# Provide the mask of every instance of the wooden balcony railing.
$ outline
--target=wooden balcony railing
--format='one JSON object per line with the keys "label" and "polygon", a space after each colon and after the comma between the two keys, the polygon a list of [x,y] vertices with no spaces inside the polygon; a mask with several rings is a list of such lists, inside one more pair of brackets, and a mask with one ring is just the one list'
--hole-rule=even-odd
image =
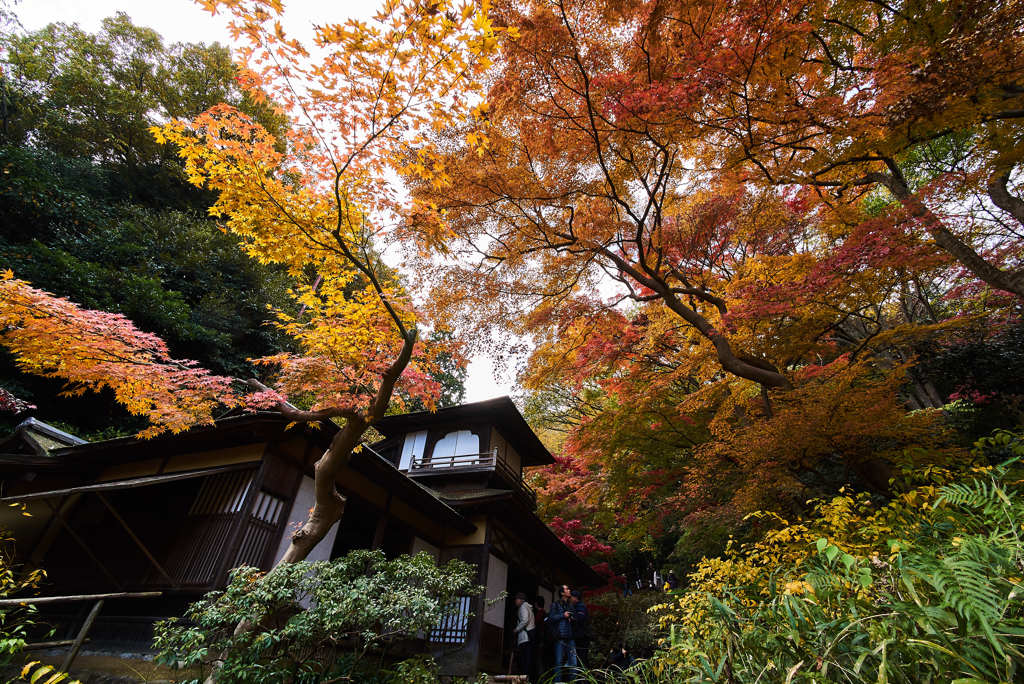
{"label": "wooden balcony railing", "polygon": [[466,469],[492,470],[501,474],[506,481],[517,489],[528,498],[531,502],[536,503],[536,493],[522,478],[521,474],[506,461],[498,456],[497,448],[489,452],[470,454],[461,454],[430,458],[425,460],[420,457],[414,457],[410,465],[409,475],[426,474],[438,474]]}
{"label": "wooden balcony railing", "polygon": [[412,460],[409,471],[429,471],[470,467],[494,468],[497,461],[497,448],[490,452],[474,454],[464,454],[435,457],[427,460],[417,457]]}

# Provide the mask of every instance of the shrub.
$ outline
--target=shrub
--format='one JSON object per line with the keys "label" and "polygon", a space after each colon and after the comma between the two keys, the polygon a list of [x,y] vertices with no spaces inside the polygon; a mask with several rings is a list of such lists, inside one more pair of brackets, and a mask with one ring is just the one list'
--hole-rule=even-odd
{"label": "shrub", "polygon": [[652,606],[663,601],[665,596],[657,592],[642,592],[623,597],[622,592],[612,591],[588,597],[587,601],[590,617],[591,659],[596,666],[607,661],[611,650],[623,644],[636,657],[651,655],[656,648],[659,634],[657,620],[649,611]]}
{"label": "shrub", "polygon": [[670,630],[663,651],[642,666],[643,676],[661,681],[913,682],[980,681],[1019,681],[1024,672],[1024,495],[1020,471],[1012,465],[974,469],[973,476],[913,490],[878,508],[865,498],[844,496],[818,505],[817,515],[807,521],[783,526],[758,543],[719,559],[705,560],[691,578],[691,586],[675,600],[657,607],[662,625]]}
{"label": "shrub", "polygon": [[[248,566],[234,570],[226,590],[211,593],[188,608],[184,620],[174,618],[157,624],[155,640],[159,662],[178,668],[197,667],[214,675],[216,681],[244,683],[271,682],[318,682],[336,678],[352,678],[364,664],[364,657],[372,651],[383,661],[386,649],[400,641],[424,636],[451,608],[456,597],[481,593],[482,588],[473,584],[477,572],[468,564],[455,560],[440,568],[427,553],[387,560],[382,552],[359,550],[330,562],[304,562],[280,566],[265,574]],[[377,669],[376,674],[358,677],[358,681],[386,681],[387,673]]]}
{"label": "shrub", "polygon": [[[13,598],[36,591],[46,575],[41,569],[25,572],[14,564],[14,541],[6,531],[0,529],[0,598]],[[34,614],[37,610],[32,606],[20,606],[11,608],[0,608],[0,668],[11,664],[23,651],[30,628],[34,625]],[[27,515],[19,504],[10,504],[15,508],[21,508],[23,514]]]}

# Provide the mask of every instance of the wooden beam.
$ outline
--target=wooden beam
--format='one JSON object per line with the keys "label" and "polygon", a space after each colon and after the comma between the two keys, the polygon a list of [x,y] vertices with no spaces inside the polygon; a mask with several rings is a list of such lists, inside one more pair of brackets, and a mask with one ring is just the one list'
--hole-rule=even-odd
{"label": "wooden beam", "polygon": [[124,530],[140,549],[154,566],[170,583],[175,589],[180,585],[163,567],[156,559],[144,544],[131,529],[126,522],[118,513],[106,497],[100,492],[95,492],[98,497],[111,514],[120,524]]}
{"label": "wooden beam", "polygon": [[99,491],[109,491],[167,483],[188,479],[192,479],[237,470],[254,469],[254,461],[188,471],[147,476],[99,483],[63,489],[28,493],[0,498],[0,504],[28,501],[38,499],[48,499],[72,494]]}
{"label": "wooden beam", "polygon": [[121,589],[122,585],[117,579],[106,567],[87,545],[71,527],[64,518],[60,510],[47,499],[47,503],[54,512],[54,516],[69,534],[81,547],[86,554],[112,582],[117,589]]}
{"label": "wooden beam", "polygon": [[87,617],[61,667],[62,672],[69,672],[71,666],[78,654],[85,639],[95,620],[103,606],[104,602],[101,598],[94,605]]}
{"label": "wooden beam", "polygon": [[[72,639],[65,640],[31,643],[25,644],[23,648],[25,650],[38,650],[68,646],[73,645],[76,641]],[[86,643],[91,640],[85,639]]]}
{"label": "wooden beam", "polygon": [[32,597],[0,599],[0,606],[37,605],[108,599],[133,598],[153,598],[163,596],[164,592],[158,591],[148,592],[125,592],[42,597]]}

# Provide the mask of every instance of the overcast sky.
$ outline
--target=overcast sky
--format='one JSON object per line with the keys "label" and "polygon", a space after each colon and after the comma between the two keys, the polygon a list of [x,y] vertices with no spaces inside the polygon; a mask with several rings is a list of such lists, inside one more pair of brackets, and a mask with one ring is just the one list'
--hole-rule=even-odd
{"label": "overcast sky", "polygon": [[[167,41],[214,42],[230,43],[230,37],[225,29],[224,15],[213,16],[189,0],[21,0],[13,8],[27,29],[39,28],[55,21],[78,24],[84,29],[94,31],[99,28],[101,20],[120,11],[127,13],[135,23],[156,29]],[[287,29],[299,38],[306,38],[313,23],[339,21],[351,16],[369,17],[379,5],[375,0],[344,0],[331,2],[322,0],[286,0],[285,22]]]}
{"label": "overcast sky", "polygon": [[[213,16],[189,0],[22,0],[14,5],[15,12],[26,29],[34,30],[53,22],[76,23],[85,30],[97,31],[103,18],[121,11],[129,15],[133,23],[158,30],[166,42],[219,42],[230,45],[231,41],[226,29],[226,20],[223,15]],[[296,38],[307,39],[314,23],[338,22],[352,16],[371,17],[379,3],[375,0],[285,0],[285,29]],[[467,401],[477,401],[511,393],[512,382],[507,378],[496,378],[494,366],[489,358],[477,358],[470,364],[467,385]]]}

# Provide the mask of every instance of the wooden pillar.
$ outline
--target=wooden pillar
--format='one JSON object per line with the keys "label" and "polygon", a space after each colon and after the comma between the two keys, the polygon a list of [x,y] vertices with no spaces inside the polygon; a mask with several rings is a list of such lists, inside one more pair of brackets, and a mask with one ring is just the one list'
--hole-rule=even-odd
{"label": "wooden pillar", "polygon": [[377,523],[371,549],[381,549],[382,547],[390,513],[390,508],[393,495],[389,492],[386,500],[385,507]]}
{"label": "wooden pillar", "polygon": [[84,641],[103,605],[104,601],[100,599],[94,605],[92,609],[89,613],[61,667],[62,672],[69,672],[70,668],[78,654]]}

